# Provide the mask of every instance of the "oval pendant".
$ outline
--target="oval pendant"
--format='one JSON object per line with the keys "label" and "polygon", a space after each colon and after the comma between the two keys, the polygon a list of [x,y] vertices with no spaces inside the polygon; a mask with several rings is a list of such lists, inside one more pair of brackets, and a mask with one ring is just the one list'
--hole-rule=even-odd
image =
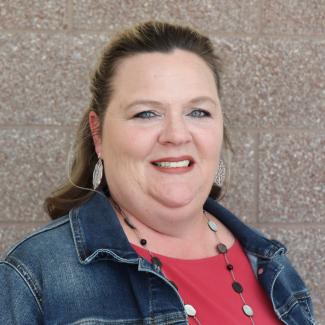
{"label": "oval pendant", "polygon": [[217,245],[217,251],[222,254],[223,254],[227,253],[227,249],[226,245],[225,245],[221,243]]}
{"label": "oval pendant", "polygon": [[242,308],[244,313],[245,313],[246,316],[251,317],[252,317],[254,313],[253,314],[253,310],[249,305],[245,304]]}
{"label": "oval pendant", "polygon": [[194,317],[196,315],[196,311],[194,307],[192,306],[193,305],[187,304],[183,307],[185,307],[185,311],[188,316]]}
{"label": "oval pendant", "polygon": [[217,230],[217,224],[214,222],[210,220],[209,219],[208,224],[209,228],[214,232],[218,231]]}
{"label": "oval pendant", "polygon": [[243,291],[243,288],[241,284],[239,282],[235,281],[232,283],[232,286],[235,292],[240,293],[244,292]]}

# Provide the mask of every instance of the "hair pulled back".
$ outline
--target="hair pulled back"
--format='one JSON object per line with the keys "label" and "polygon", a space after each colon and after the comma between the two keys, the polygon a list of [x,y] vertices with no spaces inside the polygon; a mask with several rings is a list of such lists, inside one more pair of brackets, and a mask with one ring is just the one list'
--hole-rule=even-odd
{"label": "hair pulled back", "polygon": [[[94,111],[99,118],[100,124],[97,131],[101,136],[104,117],[113,93],[113,80],[118,66],[124,59],[138,54],[156,52],[169,53],[176,49],[182,49],[196,54],[205,61],[213,73],[219,95],[221,91],[220,86],[220,59],[216,56],[210,39],[190,27],[155,21],[149,21],[125,30],[116,35],[108,45],[104,48],[93,75],[90,88],[92,96],[89,107],[84,113],[78,128],[72,151],[73,157],[71,166],[68,166],[68,180],[60,187],[55,190],[44,202],[45,209],[52,219],[66,214],[72,208],[82,204],[93,195],[92,184],[92,175],[94,167],[98,159],[95,149],[89,123],[89,112]],[[219,197],[221,191],[220,187],[213,186],[210,195],[215,198]],[[108,196],[110,194],[104,175],[100,185]],[[227,132],[224,126],[224,147],[231,147]]]}

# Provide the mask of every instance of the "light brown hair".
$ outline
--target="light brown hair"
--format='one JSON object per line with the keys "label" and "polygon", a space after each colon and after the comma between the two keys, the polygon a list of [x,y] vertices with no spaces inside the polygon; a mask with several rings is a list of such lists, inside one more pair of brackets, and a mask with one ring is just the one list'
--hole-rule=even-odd
{"label": "light brown hair", "polygon": [[[57,189],[45,200],[44,205],[46,212],[54,219],[67,213],[70,209],[83,203],[93,195],[92,186],[92,175],[94,167],[98,160],[95,150],[89,122],[89,112],[94,111],[99,118],[100,124],[97,132],[101,135],[104,116],[113,92],[113,82],[117,67],[124,59],[137,54],[154,52],[169,53],[176,49],[182,49],[196,54],[205,61],[212,71],[214,76],[219,95],[221,94],[220,78],[221,66],[219,57],[215,54],[211,40],[192,28],[156,21],[149,21],[125,30],[115,36],[112,40],[104,49],[92,78],[90,88],[92,96],[89,107],[84,113],[78,128],[73,148],[73,159],[69,173],[69,179],[62,186]],[[214,185],[209,195],[215,198],[219,198],[221,194],[221,188]],[[225,125],[224,128],[224,148],[231,148],[230,140]],[[104,174],[100,186],[108,196],[109,191]]]}

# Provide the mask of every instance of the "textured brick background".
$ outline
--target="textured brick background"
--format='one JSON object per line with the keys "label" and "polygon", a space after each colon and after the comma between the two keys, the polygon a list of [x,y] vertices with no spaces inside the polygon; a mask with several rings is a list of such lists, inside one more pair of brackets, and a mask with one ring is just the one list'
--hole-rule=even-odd
{"label": "textured brick background", "polygon": [[46,222],[48,218],[42,210],[42,202],[45,196],[64,179],[67,150],[72,140],[76,124],[89,100],[89,73],[94,65],[100,49],[116,30],[143,20],[154,19],[185,23],[209,34],[226,65],[222,80],[224,89],[222,104],[230,119],[235,152],[230,191],[223,203],[246,221],[287,244],[290,256],[310,287],[320,323],[325,324],[324,304],[325,296],[324,268],[325,264],[325,75],[325,0],[319,0],[195,0],[189,1],[133,0],[50,0],[1,0],[0,5],[0,130],[0,251],[3,251],[28,232]]}

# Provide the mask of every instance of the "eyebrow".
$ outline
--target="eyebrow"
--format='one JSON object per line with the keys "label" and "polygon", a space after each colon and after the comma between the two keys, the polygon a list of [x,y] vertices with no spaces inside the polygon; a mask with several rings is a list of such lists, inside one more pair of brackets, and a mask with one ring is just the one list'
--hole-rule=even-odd
{"label": "eyebrow", "polygon": [[[159,108],[165,105],[164,104],[164,103],[158,101],[152,100],[135,100],[127,105],[126,108],[127,110],[134,106],[139,105],[148,105]],[[204,102],[211,102],[213,105],[217,106],[217,104],[211,97],[205,96],[201,96],[194,98],[187,102],[187,104],[196,104]]]}

